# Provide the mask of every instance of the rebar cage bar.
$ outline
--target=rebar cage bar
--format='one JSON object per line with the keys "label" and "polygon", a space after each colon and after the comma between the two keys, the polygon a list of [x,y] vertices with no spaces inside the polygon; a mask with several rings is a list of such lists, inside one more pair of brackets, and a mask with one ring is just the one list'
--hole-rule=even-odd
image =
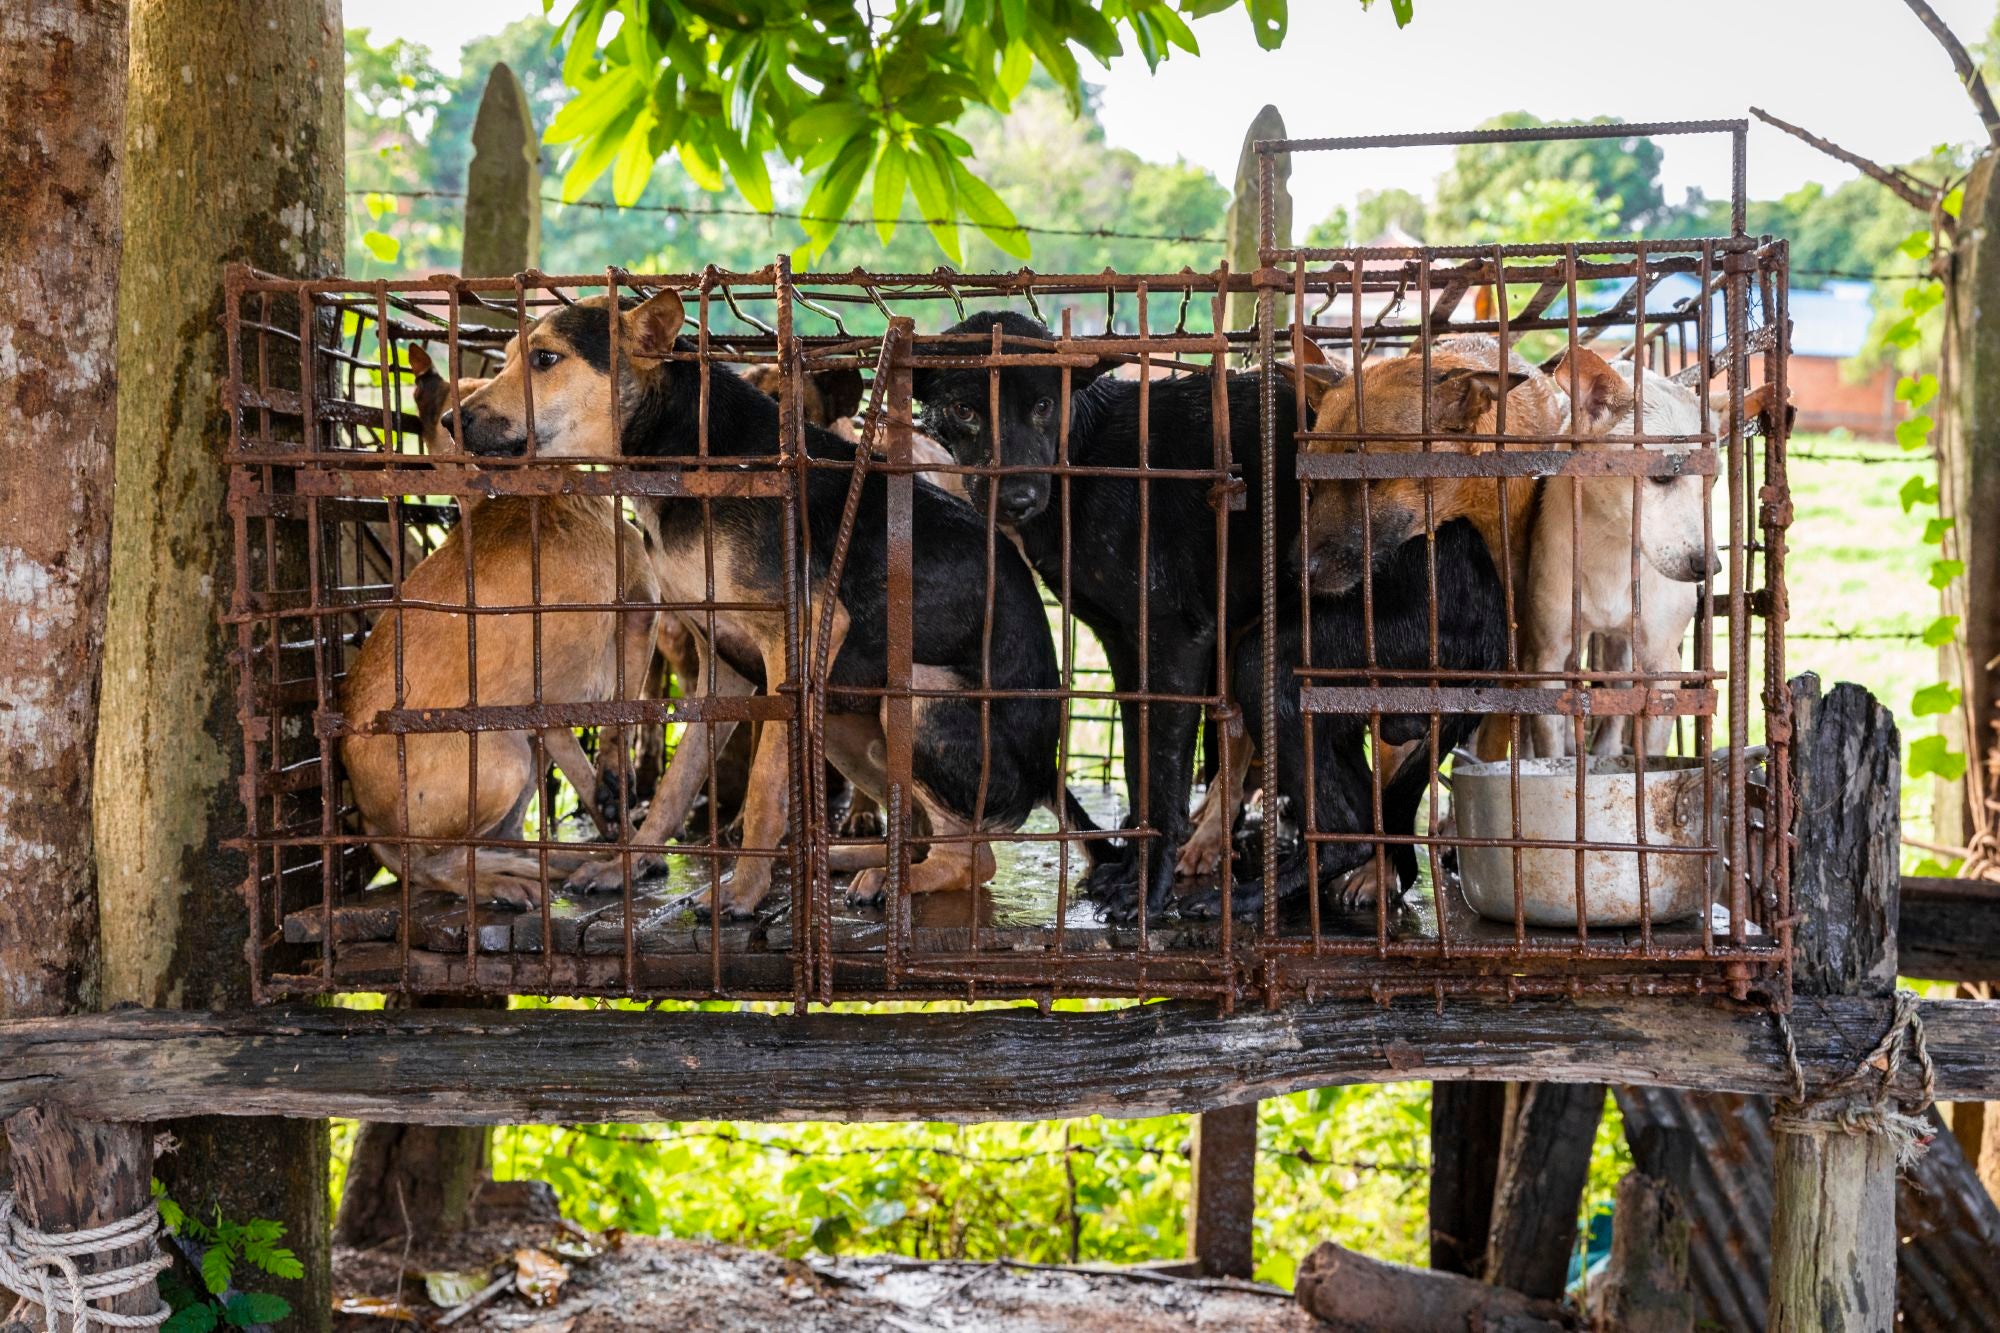
{"label": "rebar cage bar", "polygon": [[[1691,241],[1331,250],[1277,246],[1267,216],[1258,272],[1075,275],[722,272],[300,282],[234,267],[227,277],[233,586],[253,968],[261,998],[362,990],[768,1001],[1208,996],[1227,1004],[1338,994],[1721,993],[1785,1004],[1790,934],[1783,660],[1784,412],[1755,412],[1755,387],[1785,402],[1785,245],[1741,232]],[[1628,644],[1643,637],[1649,512],[1692,519],[1724,572],[1702,585],[1666,663],[1622,659],[1572,592],[1570,659],[1551,669],[1524,656],[1534,522],[1550,487],[1569,487],[1571,589],[1591,565],[1629,588]],[[1630,386],[1630,418],[1607,433],[1511,408],[1529,388],[1577,403],[1580,350],[1597,344]],[[1472,430],[1434,422],[1433,388],[1470,346],[1528,366]],[[1219,864],[1188,866],[1162,911],[1093,902],[1091,863],[1136,864],[1139,891],[1205,827]],[[1504,606],[1476,626],[1488,657],[1452,667],[1460,563],[1490,558]],[[1469,718],[1501,736],[1499,829],[1468,833]],[[518,384],[525,443],[468,452],[467,423],[502,393],[474,383]],[[939,449],[942,395],[916,391],[945,372],[977,382],[976,444]],[[589,372],[534,363],[536,339],[594,317],[610,339]],[[1332,529],[1360,542],[1359,590],[1321,587],[1307,557]],[[1019,766],[1046,765],[1078,801],[995,813]],[[1399,370],[1421,370],[1417,425],[1384,429],[1368,397]],[[1378,596],[1376,541],[1422,561],[1421,606]],[[639,345],[631,319],[676,292],[687,320],[671,350]],[[1674,375],[1701,382],[1695,420],[1656,434],[1645,403],[1672,395]],[[1615,558],[1583,532],[1591,496],[1630,496]],[[1193,765],[1199,729],[1205,824],[1155,804]],[[825,416],[826,384],[865,382],[857,429]],[[1637,915],[1606,920],[1598,880],[1636,876]],[[1612,776],[1632,787],[1605,827],[1585,821],[1595,789]],[[1451,526],[1471,509],[1499,518],[1483,558]],[[1535,880],[1574,901],[1567,925],[1536,924]],[[1558,718],[1570,755],[1525,756],[1538,721]],[[1041,515],[1002,513],[1013,484],[1044,487]],[[1409,765],[1423,793],[1405,824],[1392,778]],[[1256,293],[1256,327],[1229,328],[1228,296]],[[1043,421],[1050,452],[1023,451],[1015,424]],[[1527,827],[1536,800],[1555,800],[1563,828]],[[1578,760],[1625,728],[1630,756]],[[1501,909],[1472,907],[1480,879],[1502,881]],[[1047,403],[1016,402],[1027,374],[1054,385]],[[777,401],[753,410],[735,380],[749,374]],[[964,647],[947,663],[930,647],[956,622]],[[1050,756],[1018,753],[1054,714]],[[1323,398],[1300,362],[1332,359]],[[881,885],[881,906],[850,902],[857,882]],[[1392,490],[1412,527],[1380,525]],[[1353,818],[1325,818],[1335,780]],[[1662,499],[1685,477],[1699,505]]]}

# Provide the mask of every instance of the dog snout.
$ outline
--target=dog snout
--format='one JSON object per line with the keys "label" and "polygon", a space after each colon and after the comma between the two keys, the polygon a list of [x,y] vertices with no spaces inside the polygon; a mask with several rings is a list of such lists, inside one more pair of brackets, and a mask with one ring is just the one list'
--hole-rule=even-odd
{"label": "dog snout", "polygon": [[[461,427],[460,437],[467,452],[477,455],[500,457],[517,455],[523,452],[525,442],[507,423],[476,407],[467,405],[458,410],[457,416]],[[447,412],[441,423],[448,434],[452,428],[453,414]]]}
{"label": "dog snout", "polygon": [[997,506],[1001,520],[1014,525],[1031,519],[1040,513],[1046,503],[1046,491],[1039,487],[1002,487]]}

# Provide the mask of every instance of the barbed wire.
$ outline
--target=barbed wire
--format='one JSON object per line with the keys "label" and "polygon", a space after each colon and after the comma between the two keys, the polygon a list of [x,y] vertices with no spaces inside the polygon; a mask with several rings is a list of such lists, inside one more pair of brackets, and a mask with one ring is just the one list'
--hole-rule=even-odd
{"label": "barbed wire", "polygon": [[[980,1154],[938,1145],[918,1144],[889,1144],[823,1149],[807,1147],[788,1140],[746,1138],[725,1132],[692,1130],[660,1135],[607,1132],[584,1126],[567,1126],[565,1131],[601,1141],[640,1145],[664,1146],[691,1139],[707,1140],[799,1158],[838,1158],[900,1154],[924,1154],[981,1165],[1012,1165],[1108,1151],[1134,1156],[1187,1156],[1184,1149],[1166,1148],[1120,1140],[1105,1140],[1095,1144],[1074,1143],[1058,1148],[1010,1154]],[[1294,1159],[1308,1166],[1416,1175],[1429,1170],[1423,1164],[1382,1162],[1378,1160],[1322,1158],[1306,1149],[1282,1149],[1259,1145],[1259,1156]]]}
{"label": "barbed wire", "polygon": [[1862,630],[1829,628],[1817,631],[1787,630],[1785,638],[1789,641],[1845,642],[1854,641],[1894,641],[1911,642],[1922,640],[1923,630]]}
{"label": "barbed wire", "polygon": [[[900,216],[890,219],[836,217],[783,210],[763,211],[748,207],[647,204],[622,205],[596,200],[565,201],[555,196],[537,196],[541,204],[608,211],[656,213],[685,217],[740,217],[756,219],[783,219],[860,228],[877,225],[879,221],[891,221],[899,225],[975,225],[962,220]],[[983,229],[1037,235],[1220,246],[1228,244],[1226,237],[1172,233],[1129,232],[1106,228],[1068,228],[1016,222]],[[375,190],[349,189],[348,195],[420,199],[464,199],[466,192],[447,190]]]}

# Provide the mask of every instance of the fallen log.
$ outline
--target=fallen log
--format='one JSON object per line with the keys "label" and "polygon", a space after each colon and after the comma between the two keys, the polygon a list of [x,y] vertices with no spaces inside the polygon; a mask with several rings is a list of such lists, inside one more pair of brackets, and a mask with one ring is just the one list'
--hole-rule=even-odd
{"label": "fallen log", "polygon": [[1455,1274],[1441,1273],[1370,1258],[1328,1240],[1308,1255],[1296,1274],[1294,1295],[1302,1308],[1337,1329],[1364,1333],[1431,1333],[1443,1329],[1480,1329],[1490,1333],[1557,1333],[1570,1327],[1560,1306]]}

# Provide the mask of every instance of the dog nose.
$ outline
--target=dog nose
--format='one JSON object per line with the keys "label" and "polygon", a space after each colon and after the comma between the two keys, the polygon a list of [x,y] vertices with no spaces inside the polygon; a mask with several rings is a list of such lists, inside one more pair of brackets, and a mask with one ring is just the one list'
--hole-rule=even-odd
{"label": "dog nose", "polygon": [[1723,566],[1718,553],[1711,550],[1708,554],[1708,573],[1711,577],[1721,573]]}
{"label": "dog nose", "polygon": [[1018,522],[1030,517],[1037,511],[1039,504],[1038,498],[1032,494],[1004,494],[1000,497],[998,508],[1001,517],[1010,522]]}
{"label": "dog nose", "polygon": [[455,435],[455,428],[456,414],[448,409],[439,419],[439,429],[444,436],[449,437]]}

